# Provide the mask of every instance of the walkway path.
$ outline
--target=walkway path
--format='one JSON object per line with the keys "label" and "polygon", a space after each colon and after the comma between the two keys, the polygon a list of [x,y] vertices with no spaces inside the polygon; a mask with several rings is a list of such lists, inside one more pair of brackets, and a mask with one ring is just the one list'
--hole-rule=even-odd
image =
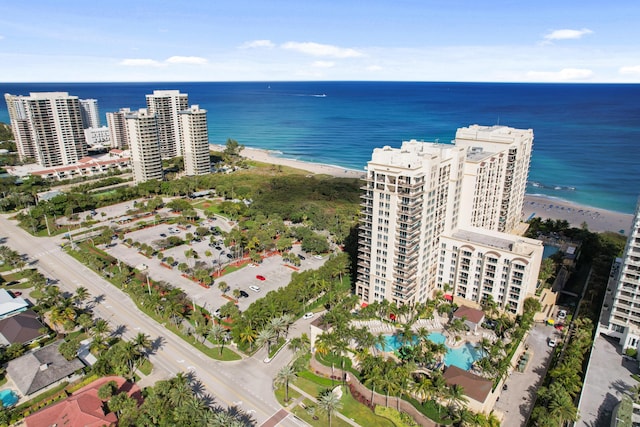
{"label": "walkway path", "polygon": [[[301,389],[293,384],[289,384],[289,387],[301,394],[301,395],[317,404],[317,399]],[[348,418],[342,414],[338,412],[335,412],[335,416],[336,416],[347,423],[355,427],[361,427],[360,425],[351,419]]]}

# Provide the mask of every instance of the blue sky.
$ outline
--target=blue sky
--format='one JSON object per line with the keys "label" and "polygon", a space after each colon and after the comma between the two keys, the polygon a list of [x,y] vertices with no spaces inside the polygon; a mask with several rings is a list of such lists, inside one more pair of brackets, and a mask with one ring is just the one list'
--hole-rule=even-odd
{"label": "blue sky", "polygon": [[26,2],[2,2],[0,13],[0,82],[185,81],[366,80],[419,81],[554,82],[640,82],[640,0],[593,1],[543,0],[398,0],[394,1],[358,0],[295,1],[291,0],[203,0],[53,1],[34,0]]}

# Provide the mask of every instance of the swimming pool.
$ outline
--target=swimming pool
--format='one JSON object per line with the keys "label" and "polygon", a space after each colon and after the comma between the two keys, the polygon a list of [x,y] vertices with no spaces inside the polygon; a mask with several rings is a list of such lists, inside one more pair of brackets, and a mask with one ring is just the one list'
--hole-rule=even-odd
{"label": "swimming pool", "polygon": [[[447,349],[444,359],[445,366],[449,366],[453,365],[465,370],[469,370],[474,362],[482,358],[481,350],[477,348],[472,344],[468,342],[461,346],[456,348],[451,348],[445,345]],[[398,335],[384,335],[385,343],[384,351],[394,351],[402,347],[402,338]],[[446,336],[438,332],[433,332],[428,335],[428,339],[437,344],[441,344],[446,342]],[[414,335],[412,342],[415,343],[418,341],[418,337]],[[375,346],[381,350],[381,347]]]}
{"label": "swimming pool", "polygon": [[559,247],[550,245],[543,245],[543,259],[549,258],[549,257],[553,255],[559,251]]}
{"label": "swimming pool", "polygon": [[0,400],[1,400],[4,407],[9,407],[14,405],[18,402],[19,398],[18,396],[13,390],[9,389],[3,389],[5,390],[0,390]]}

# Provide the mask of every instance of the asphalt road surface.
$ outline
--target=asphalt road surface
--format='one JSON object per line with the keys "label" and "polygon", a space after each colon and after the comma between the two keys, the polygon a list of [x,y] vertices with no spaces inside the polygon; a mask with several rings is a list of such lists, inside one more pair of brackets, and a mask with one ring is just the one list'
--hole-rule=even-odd
{"label": "asphalt road surface", "polygon": [[[153,340],[160,338],[161,346],[150,358],[154,366],[154,376],[159,378],[172,376],[179,372],[192,372],[219,404],[236,407],[252,415],[258,425],[263,425],[282,409],[272,393],[272,380],[276,372],[290,360],[290,352],[286,349],[269,364],[263,363],[264,349],[253,357],[234,362],[219,362],[210,359],[164,328],[139,310],[126,294],[68,255],[60,248],[61,236],[46,238],[33,237],[17,226],[15,222],[2,215],[0,219],[0,237],[5,245],[27,256],[45,276],[57,280],[61,290],[72,292],[79,286],[85,286],[93,298],[100,297],[94,309],[95,315],[110,321],[112,330],[124,325],[124,338],[128,339],[140,332],[145,333]],[[279,414],[268,425],[297,426],[305,424],[290,414],[276,425],[272,423],[281,416]]]}

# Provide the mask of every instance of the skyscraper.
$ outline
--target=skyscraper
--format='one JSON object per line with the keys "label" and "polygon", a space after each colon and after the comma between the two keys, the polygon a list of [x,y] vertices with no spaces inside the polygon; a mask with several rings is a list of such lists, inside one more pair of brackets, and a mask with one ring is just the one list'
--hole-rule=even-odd
{"label": "skyscraper", "polygon": [[440,236],[457,223],[460,201],[460,191],[465,153],[465,149],[448,144],[427,143],[412,140],[403,142],[400,149],[387,147],[374,149],[371,160],[367,166],[366,182],[360,219],[358,274],[356,293],[366,302],[386,299],[399,304],[409,304],[426,301],[436,284],[436,266]]}
{"label": "skyscraper", "polygon": [[364,303],[387,300],[401,305],[427,301],[437,289],[451,291],[450,299],[456,297],[478,304],[490,296],[507,312],[521,313],[525,297],[534,293],[543,249],[541,242],[503,233],[503,229],[512,230],[520,221],[533,132],[503,127],[476,127],[458,129],[454,145],[413,141],[404,141],[399,149],[388,147],[374,149],[371,160],[368,164],[360,220],[356,293]]}
{"label": "skyscraper", "polygon": [[150,113],[145,109],[141,109],[136,112],[128,114],[125,118],[130,145],[131,159],[134,181],[136,184],[151,180],[163,180],[162,160],[161,156],[158,130],[155,115]]}
{"label": "skyscraper", "polygon": [[533,142],[533,131],[517,129],[504,126],[485,126],[473,125],[457,130],[454,145],[468,149],[469,157],[468,164],[465,170],[465,193],[474,197],[464,197],[461,209],[461,220],[466,224],[504,232],[512,232],[521,221],[522,212]]}
{"label": "skyscraper", "polygon": [[180,112],[180,118],[183,153],[185,172],[186,176],[201,175],[206,174],[211,172],[207,122],[207,111],[199,108],[199,105],[193,105],[188,109]]}
{"label": "skyscraper", "polygon": [[106,113],[107,125],[109,130],[111,146],[113,148],[124,149],[129,148],[129,138],[127,133],[126,116],[131,114],[131,110],[128,108],[122,108],[117,112],[112,112]]}
{"label": "skyscraper", "polygon": [[[640,347],[640,305],[638,301],[640,297],[640,199],[637,205],[635,214],[622,258],[617,260],[612,270],[614,280],[610,281],[603,311],[609,310],[607,334],[620,339],[623,349],[630,347],[635,348]],[[614,297],[610,307],[606,305],[611,293]]]}
{"label": "skyscraper", "polygon": [[41,93],[30,93],[30,97],[5,94],[11,122],[21,160],[32,158],[43,167],[49,167],[65,165],[76,163],[79,159],[87,155],[87,152],[78,97],[72,96],[65,92],[45,92]]}
{"label": "skyscraper", "polygon": [[182,155],[179,113],[184,110],[188,109],[188,94],[180,94],[179,90],[156,90],[150,95],[146,95],[147,109],[149,113],[155,115],[157,123],[162,158],[167,159]]}
{"label": "skyscraper", "polygon": [[84,129],[93,128],[100,128],[100,120],[98,107],[98,103],[96,99],[79,99],[80,107]]}

